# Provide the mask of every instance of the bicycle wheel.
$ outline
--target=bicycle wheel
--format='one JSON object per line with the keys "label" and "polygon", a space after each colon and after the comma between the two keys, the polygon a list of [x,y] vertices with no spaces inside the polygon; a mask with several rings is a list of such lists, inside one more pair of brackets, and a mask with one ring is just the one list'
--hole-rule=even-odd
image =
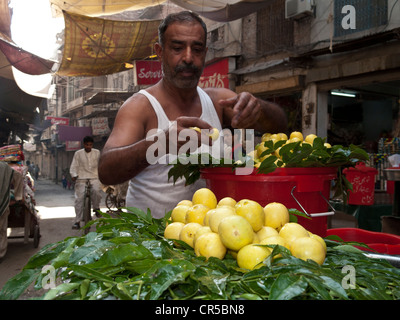
{"label": "bicycle wheel", "polygon": [[[91,200],[89,195],[86,195],[84,199],[84,203],[83,216],[85,227],[87,224],[91,219]],[[90,228],[85,228],[84,231],[85,235],[86,234],[89,232]]]}

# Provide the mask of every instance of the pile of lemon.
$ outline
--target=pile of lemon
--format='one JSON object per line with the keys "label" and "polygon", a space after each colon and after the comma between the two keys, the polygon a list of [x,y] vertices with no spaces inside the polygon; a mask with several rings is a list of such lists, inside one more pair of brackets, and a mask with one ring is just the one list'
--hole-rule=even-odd
{"label": "pile of lemon", "polygon": [[274,245],[280,245],[286,247],[295,257],[305,260],[311,259],[321,265],[324,261],[326,256],[326,243],[320,236],[313,234],[297,223],[289,222],[289,212],[285,205],[277,202],[272,202],[263,207],[256,201],[245,199],[237,201],[229,196],[218,201],[214,193],[209,188],[201,188],[195,192],[191,200],[182,200],[174,208],[171,213],[171,218],[164,231],[164,238],[183,241],[193,248],[197,256],[212,257],[223,259],[227,253],[236,258],[239,267],[251,270],[261,266],[263,261],[271,254]]}
{"label": "pile of lemon", "polygon": [[[312,145],[315,138],[319,137],[314,134],[309,134],[304,137],[302,133],[298,131],[294,131],[290,133],[289,137],[284,133],[277,133],[273,134],[269,133],[264,133],[261,138],[261,142],[256,146],[254,151],[250,152],[248,155],[254,159],[255,167],[258,167],[262,161],[271,155],[262,155],[267,149],[263,142],[268,141],[273,141],[274,144],[279,141],[285,141],[285,144],[291,143],[298,142],[304,143]],[[277,148],[273,154],[280,159],[281,157],[279,152],[281,147]],[[331,145],[325,141],[324,146],[327,148],[331,148]]]}

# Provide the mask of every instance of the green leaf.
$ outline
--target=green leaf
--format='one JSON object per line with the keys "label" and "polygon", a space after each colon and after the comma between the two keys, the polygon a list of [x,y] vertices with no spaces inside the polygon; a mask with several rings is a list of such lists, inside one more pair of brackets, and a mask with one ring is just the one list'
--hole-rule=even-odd
{"label": "green leaf", "polygon": [[80,287],[80,283],[63,283],[56,287],[52,289],[51,289],[44,295],[43,300],[53,300],[58,298]]}
{"label": "green leaf", "polygon": [[34,282],[41,273],[41,269],[23,269],[20,273],[9,279],[3,287],[0,292],[0,300],[14,300],[18,299],[23,292]]}
{"label": "green leaf", "polygon": [[305,280],[303,276],[297,276],[285,274],[279,274],[272,286],[269,298],[271,300],[289,300],[294,298],[302,294],[307,288],[308,284]]}

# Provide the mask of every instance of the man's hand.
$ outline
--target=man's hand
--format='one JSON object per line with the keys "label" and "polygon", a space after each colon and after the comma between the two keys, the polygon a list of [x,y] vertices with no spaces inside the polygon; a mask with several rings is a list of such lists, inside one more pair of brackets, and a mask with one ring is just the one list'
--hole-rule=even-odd
{"label": "man's hand", "polygon": [[247,92],[242,92],[236,96],[229,99],[221,100],[218,102],[224,107],[231,108],[233,112],[233,116],[231,122],[231,126],[234,128],[251,128],[256,126],[257,122],[262,116],[262,108],[259,100],[251,94]]}

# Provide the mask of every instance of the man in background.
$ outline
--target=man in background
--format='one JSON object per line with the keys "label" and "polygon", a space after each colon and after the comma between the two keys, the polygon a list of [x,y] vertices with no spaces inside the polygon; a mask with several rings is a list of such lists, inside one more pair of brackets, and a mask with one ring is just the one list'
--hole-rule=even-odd
{"label": "man in background", "polygon": [[75,152],[70,168],[70,172],[72,179],[75,183],[75,209],[76,217],[72,229],[80,229],[80,221],[83,221],[83,208],[84,202],[86,181],[89,179],[92,186],[91,191],[92,208],[96,215],[99,215],[101,196],[101,185],[98,176],[98,164],[100,156],[100,151],[93,148],[94,139],[90,136],[86,136],[83,140],[84,148]]}

